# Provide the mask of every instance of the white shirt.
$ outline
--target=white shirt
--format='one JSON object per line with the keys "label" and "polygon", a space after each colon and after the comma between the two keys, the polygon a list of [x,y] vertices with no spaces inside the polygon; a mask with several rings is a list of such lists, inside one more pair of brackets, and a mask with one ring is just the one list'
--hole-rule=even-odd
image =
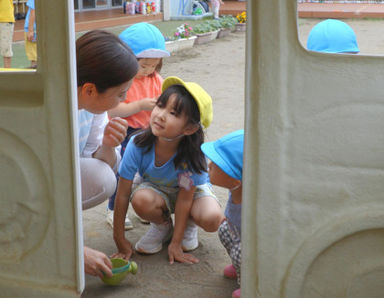
{"label": "white shirt", "polygon": [[80,157],[92,157],[92,155],[102,143],[104,132],[105,127],[108,122],[108,117],[106,112],[99,114],[93,114],[83,109],[79,111],[78,117],[79,131],[79,145]]}

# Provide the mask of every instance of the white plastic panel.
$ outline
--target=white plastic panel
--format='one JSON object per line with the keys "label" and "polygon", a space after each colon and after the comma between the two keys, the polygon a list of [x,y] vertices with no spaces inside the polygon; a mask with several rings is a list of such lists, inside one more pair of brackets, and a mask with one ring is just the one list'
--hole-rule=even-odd
{"label": "white plastic panel", "polygon": [[0,213],[0,297],[77,297],[84,286],[82,251],[81,207],[79,201],[77,145],[74,135],[77,111],[76,90],[76,78],[73,9],[73,0],[64,1],[58,0],[42,1],[36,0],[36,7],[38,39],[38,68],[36,72],[0,72],[0,199],[2,207]]}
{"label": "white plastic panel", "polygon": [[366,57],[359,55],[336,55],[307,52],[298,42],[296,16],[296,1],[275,0],[248,1],[246,108],[245,180],[243,215],[244,232],[242,242],[244,246],[243,253],[242,296],[247,297],[263,297],[310,298],[323,297],[374,298],[383,294],[384,274],[384,136],[384,98],[383,94],[384,60],[380,57]]}

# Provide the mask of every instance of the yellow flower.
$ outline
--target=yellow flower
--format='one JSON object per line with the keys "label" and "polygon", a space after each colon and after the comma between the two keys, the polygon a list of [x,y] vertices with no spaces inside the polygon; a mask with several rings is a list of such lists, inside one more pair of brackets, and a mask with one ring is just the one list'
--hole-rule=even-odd
{"label": "yellow flower", "polygon": [[245,11],[241,13],[236,16],[237,19],[239,23],[246,23],[246,13]]}

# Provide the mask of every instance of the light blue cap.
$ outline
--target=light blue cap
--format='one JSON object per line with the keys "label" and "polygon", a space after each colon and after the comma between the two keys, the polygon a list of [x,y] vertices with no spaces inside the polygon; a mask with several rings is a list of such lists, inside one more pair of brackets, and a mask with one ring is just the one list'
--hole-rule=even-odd
{"label": "light blue cap", "polygon": [[239,130],[226,135],[213,142],[207,142],[201,145],[201,148],[204,154],[223,171],[228,175],[233,178],[240,180],[242,180],[243,160],[244,134],[244,130]]}
{"label": "light blue cap", "polygon": [[332,19],[328,19],[319,23],[313,27],[308,37],[307,44],[308,50],[329,53],[356,53],[360,52],[357,42],[355,33],[351,27],[347,24],[341,21]]}
{"label": "light blue cap", "polygon": [[120,33],[119,38],[131,48],[137,58],[158,58],[169,57],[170,53],[165,49],[165,40],[159,29],[155,26],[145,22],[141,22],[130,26]]}

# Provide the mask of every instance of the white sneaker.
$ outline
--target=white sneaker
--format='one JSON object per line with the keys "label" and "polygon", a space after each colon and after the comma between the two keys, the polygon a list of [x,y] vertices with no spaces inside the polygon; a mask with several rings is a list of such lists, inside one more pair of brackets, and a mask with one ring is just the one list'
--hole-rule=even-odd
{"label": "white sneaker", "polygon": [[150,227],[146,234],[135,244],[135,248],[137,252],[148,254],[153,254],[159,252],[162,248],[162,244],[170,240],[172,236],[173,232],[173,228],[172,221],[166,222],[168,223],[158,224],[150,223]]}
{"label": "white sneaker", "polygon": [[182,241],[182,250],[186,252],[191,251],[197,248],[199,244],[198,243],[198,226],[190,219],[188,219],[186,228],[185,229],[184,233],[184,237]]}
{"label": "white sneaker", "polygon": [[[114,211],[107,208],[107,214],[106,219],[110,226],[113,228],[113,223]],[[124,224],[125,230],[129,230],[133,229],[133,225],[129,218],[128,219],[128,215],[126,215],[125,220],[125,226]]]}

